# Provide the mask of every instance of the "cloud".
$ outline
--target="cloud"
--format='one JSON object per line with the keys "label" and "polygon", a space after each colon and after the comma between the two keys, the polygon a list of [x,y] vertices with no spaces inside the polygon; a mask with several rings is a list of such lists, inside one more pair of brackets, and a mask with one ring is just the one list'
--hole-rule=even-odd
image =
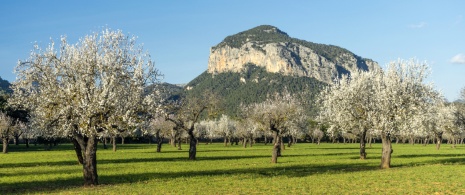
{"label": "cloud", "polygon": [[465,64],[465,54],[459,53],[461,54],[458,54],[451,58],[450,62],[456,64]]}
{"label": "cloud", "polygon": [[419,28],[423,28],[427,26],[427,23],[425,22],[420,22],[422,23],[414,24],[409,25],[409,28],[418,29]]}

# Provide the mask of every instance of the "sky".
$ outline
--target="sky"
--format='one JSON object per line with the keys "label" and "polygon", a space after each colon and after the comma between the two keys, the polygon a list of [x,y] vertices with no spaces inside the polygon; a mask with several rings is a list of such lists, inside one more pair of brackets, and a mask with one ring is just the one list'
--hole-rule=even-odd
{"label": "sky", "polygon": [[54,0],[41,1],[33,0],[1,0],[0,5],[0,77],[11,82],[15,80],[14,68],[19,60],[26,60],[35,42],[44,48],[53,40],[57,43],[64,34],[70,43],[76,43],[80,37],[108,28],[121,30],[126,34],[138,36],[137,43],[142,45],[151,55],[157,67],[164,75],[164,82],[179,84],[187,83],[207,69],[210,48],[221,42],[225,37],[264,24],[275,26],[292,37],[316,43],[336,45],[347,49],[359,56],[374,60],[384,68],[387,63],[401,59],[415,59],[429,64],[432,70],[427,82],[433,83],[450,102],[459,98],[460,90],[465,87],[465,23],[465,1],[459,0],[366,0],[343,1],[339,0],[294,0],[290,1],[274,0],[195,0],[191,1],[171,0],[150,0],[145,1],[101,0],[62,1]]}

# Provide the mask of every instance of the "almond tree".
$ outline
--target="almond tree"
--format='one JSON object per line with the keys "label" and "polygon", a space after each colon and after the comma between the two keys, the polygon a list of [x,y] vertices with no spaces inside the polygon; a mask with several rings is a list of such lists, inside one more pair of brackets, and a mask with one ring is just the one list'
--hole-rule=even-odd
{"label": "almond tree", "polygon": [[7,114],[0,111],[0,136],[2,139],[3,148],[2,152],[4,153],[8,153],[8,148],[9,140],[13,126],[13,119],[7,115]]}
{"label": "almond tree", "polygon": [[382,151],[381,168],[389,168],[391,159],[392,148],[391,139],[399,134],[424,135],[422,116],[425,116],[431,106],[437,104],[436,100],[440,97],[432,86],[424,83],[428,71],[428,67],[426,63],[419,63],[413,60],[407,61],[401,60],[388,64],[386,71],[379,70],[375,70],[368,72],[355,72],[349,77],[344,77],[323,93],[323,104],[321,116],[336,126],[345,128],[341,131],[349,132],[360,131],[361,147],[361,158],[363,158],[363,152],[365,136],[368,130],[382,138]]}
{"label": "almond tree", "polygon": [[232,120],[229,116],[223,114],[217,122],[217,128],[215,128],[216,132],[216,134],[224,138],[224,146],[227,146],[227,143],[231,141],[230,139],[232,138],[234,134],[237,129],[236,127],[237,125],[236,121]]}
{"label": "almond tree", "polygon": [[157,83],[159,74],[150,58],[149,54],[143,51],[142,47],[136,45],[135,37],[126,36],[119,30],[115,31],[106,29],[99,33],[93,33],[82,38],[75,44],[68,44],[66,37],[61,37],[60,46],[56,49],[53,39],[45,51],[36,44],[28,60],[19,62],[16,68],[17,78],[13,85],[14,92],[10,104],[31,111],[31,119],[56,135],[70,136],[75,143],[76,152],[81,154],[83,158],[83,173],[85,185],[97,185],[98,181],[96,151],[99,134],[111,127],[118,126],[117,122],[133,127],[137,126],[139,122],[139,113],[145,107],[158,102],[151,98],[144,98],[144,88],[150,84]]}
{"label": "almond tree", "polygon": [[174,125],[172,122],[165,120],[165,118],[160,116],[158,116],[148,122],[149,123],[147,127],[143,131],[144,135],[148,135],[151,137],[155,137],[155,140],[157,144],[157,147],[156,152],[161,152],[161,150],[164,138],[170,135]]}
{"label": "almond tree", "polygon": [[331,125],[327,132],[332,135],[347,133],[351,133],[358,136],[360,141],[360,159],[366,159],[366,136],[369,130],[373,129],[373,124],[369,121],[369,117],[376,111],[373,105],[375,101],[376,96],[374,96],[375,88],[373,79],[378,75],[383,73],[379,70],[374,70],[369,72],[362,72],[358,71],[354,72],[350,75],[345,75],[335,81],[333,85],[329,86],[326,90],[323,90],[320,97],[322,104],[320,115],[320,120],[328,122]]}
{"label": "almond tree", "polygon": [[267,130],[273,132],[274,143],[272,155],[272,163],[277,163],[278,156],[281,156],[282,136],[286,133],[294,119],[298,116],[302,114],[302,108],[297,100],[291,94],[287,92],[283,92],[283,94],[276,94],[266,99],[264,102],[252,104],[248,106],[242,106],[242,111],[245,118],[249,118],[261,124]]}
{"label": "almond tree", "polygon": [[411,131],[422,131],[420,127],[422,120],[418,120],[418,118],[428,113],[428,109],[432,104],[436,104],[438,97],[440,97],[438,92],[434,90],[432,85],[423,83],[427,77],[429,69],[427,63],[420,63],[414,60],[406,61],[402,60],[390,63],[383,74],[378,75],[375,81],[376,85],[375,102],[374,104],[376,112],[371,115],[369,121],[373,121],[375,131],[379,132],[381,136],[383,149],[382,150],[381,168],[390,168],[391,155],[392,151],[391,139],[400,132]]}
{"label": "almond tree", "polygon": [[174,101],[169,104],[165,107],[165,120],[170,121],[174,123],[174,129],[180,130],[184,130],[188,135],[189,141],[189,160],[196,160],[197,138],[194,131],[195,129],[195,125],[201,118],[202,114],[206,114],[208,116],[212,116],[216,115],[218,100],[216,95],[210,92],[205,92],[204,97],[200,98],[194,97],[184,98],[178,101]]}

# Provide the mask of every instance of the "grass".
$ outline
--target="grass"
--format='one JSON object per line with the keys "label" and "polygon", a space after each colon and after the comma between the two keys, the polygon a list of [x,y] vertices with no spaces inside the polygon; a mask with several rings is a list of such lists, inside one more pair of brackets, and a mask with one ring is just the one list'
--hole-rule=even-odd
{"label": "grass", "polygon": [[0,194],[177,194],[436,194],[465,194],[465,163],[464,146],[460,145],[454,149],[444,144],[438,152],[433,145],[424,146],[416,145],[393,144],[392,168],[384,170],[378,168],[380,162],[381,144],[375,144],[367,150],[368,160],[358,160],[358,144],[323,144],[319,146],[313,144],[301,143],[286,149],[276,165],[270,163],[271,145],[256,144],[251,148],[236,146],[225,147],[219,143],[210,145],[199,144],[196,162],[187,160],[187,145],[182,151],[165,144],[160,154],[155,152],[156,145],[140,144],[119,145],[117,153],[98,147],[98,172],[100,185],[95,187],[82,187],[82,166],[78,165],[71,145],[61,145],[50,151],[45,151],[39,146],[26,149],[22,146],[11,146],[9,154],[0,154]]}

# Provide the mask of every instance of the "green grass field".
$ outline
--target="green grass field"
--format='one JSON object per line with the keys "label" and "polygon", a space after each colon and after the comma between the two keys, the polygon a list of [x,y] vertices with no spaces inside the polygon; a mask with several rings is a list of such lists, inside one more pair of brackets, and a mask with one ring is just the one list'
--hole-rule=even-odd
{"label": "green grass field", "polygon": [[119,145],[118,151],[105,150],[98,146],[98,172],[100,185],[95,187],[83,187],[82,168],[77,162],[71,145],[61,145],[50,151],[45,151],[39,146],[26,150],[24,145],[11,146],[9,154],[0,154],[0,194],[145,194],[352,194],[465,194],[465,146],[460,145],[454,149],[444,144],[439,152],[432,144],[427,146],[402,144],[393,144],[394,150],[391,169],[383,170],[379,169],[381,145],[375,144],[367,150],[368,160],[358,160],[358,144],[323,144],[319,146],[313,144],[301,143],[286,149],[277,164],[271,164],[271,145],[256,144],[251,148],[236,146],[225,147],[220,143],[211,145],[199,144],[196,162],[187,160],[187,145],[181,152],[165,143],[161,153],[155,153],[156,145],[141,144]]}

